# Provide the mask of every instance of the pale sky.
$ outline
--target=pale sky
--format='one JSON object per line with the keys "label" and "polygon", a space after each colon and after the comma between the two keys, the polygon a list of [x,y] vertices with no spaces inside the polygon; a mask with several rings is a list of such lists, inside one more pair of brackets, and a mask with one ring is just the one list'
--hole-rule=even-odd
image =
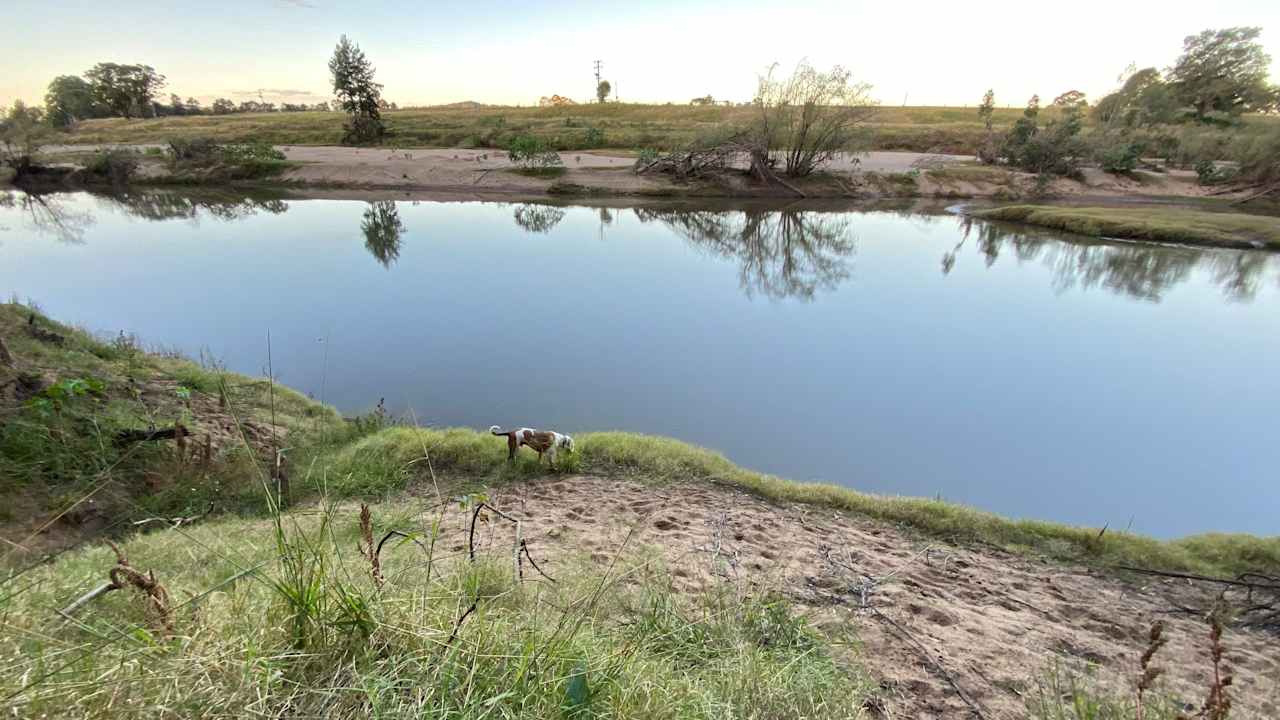
{"label": "pale sky", "polygon": [[99,61],[150,64],[169,79],[164,90],[210,102],[214,97],[249,100],[262,88],[265,100],[312,103],[329,99],[327,60],[340,33],[351,35],[374,63],[386,98],[401,105],[436,104],[468,100],[497,104],[530,104],[553,92],[585,101],[594,95],[593,59],[604,61],[603,73],[625,102],[684,102],[709,93],[720,99],[749,100],[759,73],[774,61],[789,69],[802,57],[823,68],[839,62],[874,86],[873,95],[888,105],[974,105],[989,86],[995,89],[998,104],[1020,106],[1035,92],[1048,99],[1071,88],[1085,91],[1092,100],[1112,89],[1126,65],[1166,67],[1178,57],[1183,37],[1204,29],[1244,25],[1263,26],[1263,44],[1274,58],[1272,79],[1280,84],[1280,2],[1248,0],[1138,2],[1081,0],[1074,2],[824,2],[820,0],[716,2],[512,2],[507,0],[359,2],[331,0],[227,0],[223,2],[68,2],[64,0],[5,0],[0,15],[5,70],[0,75],[0,103],[41,102],[48,82],[58,74],[80,74]]}

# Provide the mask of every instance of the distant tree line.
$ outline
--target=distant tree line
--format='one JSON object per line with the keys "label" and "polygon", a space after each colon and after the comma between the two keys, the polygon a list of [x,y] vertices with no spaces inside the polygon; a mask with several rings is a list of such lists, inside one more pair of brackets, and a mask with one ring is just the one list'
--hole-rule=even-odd
{"label": "distant tree line", "polygon": [[[166,99],[160,94],[166,83],[166,78],[149,65],[108,63],[99,63],[80,76],[68,75],[56,77],[48,86],[42,120],[54,128],[67,128],[82,120],[109,117],[142,118],[195,115],[224,115],[240,113],[285,112],[327,112],[339,109],[328,102],[308,103],[275,103],[258,100],[246,100],[238,103],[226,98],[219,98],[206,106],[194,97],[182,98],[178,93],[170,93]],[[377,111],[398,110],[397,104],[376,97]]]}

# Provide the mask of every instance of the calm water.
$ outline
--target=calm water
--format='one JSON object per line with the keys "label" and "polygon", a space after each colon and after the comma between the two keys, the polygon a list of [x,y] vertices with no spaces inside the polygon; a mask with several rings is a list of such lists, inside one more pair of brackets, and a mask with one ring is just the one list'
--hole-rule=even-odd
{"label": "calm water", "polygon": [[204,350],[239,372],[264,373],[268,329],[279,379],[354,414],[386,398],[389,409],[438,425],[529,425],[571,431],[614,429],[669,435],[722,451],[743,466],[802,480],[825,480],[868,491],[936,496],[1012,515],[1139,530],[1164,537],[1216,529],[1271,534],[1280,531],[1280,443],[1276,420],[1280,409],[1280,258],[1267,254],[1101,244],[1007,226],[967,225],[953,214],[897,211],[827,212],[793,205],[783,209],[562,208],[529,204],[251,200],[240,197],[143,194],[115,200],[80,194],[33,199],[11,192],[0,207],[0,291],[36,300],[50,314],[109,334],[122,329],[194,355]]}

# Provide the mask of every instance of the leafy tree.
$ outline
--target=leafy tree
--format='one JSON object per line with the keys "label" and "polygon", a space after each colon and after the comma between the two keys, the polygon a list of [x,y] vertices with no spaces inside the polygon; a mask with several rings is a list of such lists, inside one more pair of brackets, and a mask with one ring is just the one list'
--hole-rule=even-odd
{"label": "leafy tree", "polygon": [[1181,103],[1191,107],[1198,121],[1210,119],[1210,113],[1221,113],[1233,118],[1244,112],[1266,106],[1272,96],[1268,81],[1270,58],[1257,41],[1262,29],[1257,27],[1236,27],[1219,30],[1207,30],[1184,39],[1184,51],[1168,74]]}
{"label": "leafy tree", "polygon": [[600,103],[604,103],[612,90],[611,84],[606,80],[601,80],[598,84],[596,91],[597,98]]}
{"label": "leafy tree", "polygon": [[385,132],[380,113],[381,93],[382,85],[374,81],[375,70],[359,46],[351,42],[346,36],[342,35],[329,62],[333,88],[337,101],[349,118],[344,134],[343,142],[348,144],[373,142],[379,140]]}
{"label": "leafy tree", "polygon": [[876,111],[869,95],[871,85],[852,81],[852,73],[838,65],[827,72],[819,72],[806,62],[801,62],[790,77],[784,80],[773,79],[772,69],[760,79],[754,104],[759,112],[750,134],[751,169],[756,175],[768,179],[772,174],[775,151],[783,154],[785,173],[793,178],[808,175],[839,153],[849,150],[858,138],[858,129]]}
{"label": "leafy tree", "polygon": [[1086,150],[1078,137],[1083,125],[1083,117],[1080,106],[1066,106],[1058,118],[1049,122],[1043,128],[1039,124],[1039,98],[1037,94],[1030,99],[1023,115],[1005,137],[1000,154],[1009,164],[1044,177],[1052,175],[1073,175],[1077,173],[1079,159]]}
{"label": "leafy tree", "polygon": [[85,73],[85,77],[91,85],[95,102],[106,108],[111,115],[129,118],[143,116],[153,112],[154,95],[165,83],[165,78],[148,65],[128,65],[112,63],[99,63]]}
{"label": "leafy tree", "polygon": [[984,95],[981,103],[978,107],[978,115],[982,120],[987,131],[991,132],[993,125],[993,115],[995,107],[994,96],[994,89],[989,89]]}
{"label": "leafy tree", "polygon": [[1157,68],[1146,68],[1129,74],[1120,89],[1103,97],[1093,109],[1094,116],[1102,123],[1115,126],[1136,127],[1174,122],[1179,114],[1179,102],[1169,84],[1165,82]]}
{"label": "leafy tree", "polygon": [[198,99],[189,96],[185,102],[185,109],[188,114],[200,114],[202,109],[201,104]]}
{"label": "leafy tree", "polygon": [[49,132],[44,123],[44,112],[41,108],[28,106],[20,100],[16,100],[9,111],[0,119],[0,162],[13,168],[19,176],[31,169],[34,157],[44,139],[44,135]]}
{"label": "leafy tree", "polygon": [[211,104],[211,110],[215,115],[230,114],[236,112],[236,107],[233,101],[225,98],[218,98]]}
{"label": "leafy tree", "polygon": [[1057,107],[1082,107],[1087,105],[1087,101],[1085,93],[1077,90],[1070,90],[1056,97],[1052,102],[1052,106]]}
{"label": "leafy tree", "polygon": [[92,86],[82,78],[68,75],[56,77],[49,85],[45,98],[45,111],[48,122],[55,127],[62,128],[70,126],[79,120],[95,116]]}

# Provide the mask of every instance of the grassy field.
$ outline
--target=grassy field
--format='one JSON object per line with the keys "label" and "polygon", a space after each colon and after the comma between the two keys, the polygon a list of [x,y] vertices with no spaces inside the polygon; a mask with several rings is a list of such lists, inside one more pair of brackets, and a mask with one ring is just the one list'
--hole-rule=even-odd
{"label": "grassy field", "polygon": [[[407,109],[385,113],[389,134],[386,144],[401,147],[504,147],[511,137],[524,134],[540,137],[562,151],[595,148],[628,149],[674,147],[734,124],[746,124],[754,115],[751,107],[613,104],[594,104],[557,108],[512,107],[492,106]],[[134,120],[104,119],[87,121],[59,140],[72,143],[163,142],[176,137],[209,137],[222,142],[242,142],[259,138],[276,144],[336,145],[342,137],[343,114],[309,112],[179,117]],[[970,152],[985,132],[974,108],[894,107],[880,110],[873,125],[875,149],[932,152]],[[998,128],[1007,127],[1021,114],[1020,110],[1000,109],[994,114]]]}
{"label": "grassy field", "polygon": [[1155,207],[1076,207],[1033,205],[1014,205],[1004,207],[973,211],[972,215],[985,219],[1024,223],[1098,237],[1112,237],[1163,242],[1234,246],[1263,246],[1280,249],[1280,217],[1194,210],[1183,208]]}

